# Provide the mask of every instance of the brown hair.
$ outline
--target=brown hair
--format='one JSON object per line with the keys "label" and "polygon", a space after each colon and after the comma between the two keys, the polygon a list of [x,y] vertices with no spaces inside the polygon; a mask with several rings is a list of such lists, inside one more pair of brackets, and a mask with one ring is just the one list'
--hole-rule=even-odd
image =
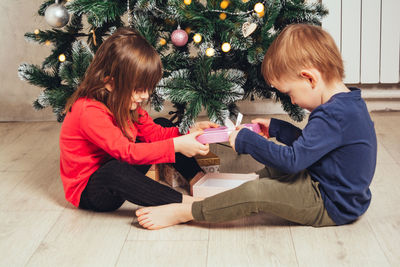
{"label": "brown hair", "polygon": [[337,80],[342,80],[344,77],[344,71],[343,62],[339,51],[332,37],[320,27],[306,24],[292,24],[285,28],[272,43],[264,57],[262,65],[262,73],[267,83],[270,84],[282,78],[289,78],[300,77],[300,69],[306,67],[312,67],[320,71],[323,79],[327,83]]}
{"label": "brown hair", "polygon": [[[86,72],[82,82],[67,102],[65,112],[70,111],[73,104],[80,98],[84,97],[94,99],[105,104],[107,108],[111,111],[117,124],[128,139],[132,139],[129,128],[131,121],[137,121],[138,117],[137,111],[130,112],[132,91],[148,91],[150,95],[153,90],[162,77],[162,65],[161,60],[156,50],[136,31],[130,28],[121,27],[101,44]],[[113,90],[109,91],[104,86],[112,80],[113,86]]]}

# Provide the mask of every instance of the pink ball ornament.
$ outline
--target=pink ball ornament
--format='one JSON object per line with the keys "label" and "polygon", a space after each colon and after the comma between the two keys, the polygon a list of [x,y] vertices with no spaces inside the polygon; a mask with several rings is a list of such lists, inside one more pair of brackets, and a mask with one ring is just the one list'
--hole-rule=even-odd
{"label": "pink ball ornament", "polygon": [[179,28],[178,29],[173,31],[171,35],[171,40],[174,45],[180,47],[186,45],[188,41],[188,34],[183,30]]}

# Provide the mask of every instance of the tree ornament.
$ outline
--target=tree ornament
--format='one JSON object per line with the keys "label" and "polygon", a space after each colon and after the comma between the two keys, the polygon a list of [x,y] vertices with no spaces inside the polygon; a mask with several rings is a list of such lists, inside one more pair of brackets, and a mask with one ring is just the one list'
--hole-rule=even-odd
{"label": "tree ornament", "polygon": [[251,0],[242,0],[243,3],[246,3],[250,1]]}
{"label": "tree ornament", "polygon": [[185,31],[188,35],[191,31],[191,28],[190,27],[186,27],[185,30]]}
{"label": "tree ornament", "polygon": [[176,46],[181,47],[187,44],[188,40],[188,35],[183,29],[182,31],[179,25],[177,29],[178,30],[174,30],[171,35],[171,39],[172,43]]}
{"label": "tree ornament", "polygon": [[220,13],[219,17],[221,20],[225,20],[227,16],[226,13]]}
{"label": "tree ornament", "polygon": [[255,23],[245,22],[242,26],[242,33],[244,37],[248,37],[250,35],[257,29],[257,24]]}
{"label": "tree ornament", "polygon": [[64,26],[68,23],[69,19],[69,14],[67,9],[62,5],[58,3],[60,1],[56,0],[57,1],[53,4],[47,7],[45,13],[45,19],[47,23],[51,26],[56,28],[60,28]]}
{"label": "tree ornament", "polygon": [[184,0],[184,2],[186,5],[190,5],[192,1],[190,0]]}
{"label": "tree ornament", "polygon": [[229,5],[229,1],[225,0],[221,1],[220,5],[221,9],[226,9]]}
{"label": "tree ornament", "polygon": [[40,31],[39,29],[35,29],[34,32],[35,35],[37,35],[41,32]]}
{"label": "tree ornament", "polygon": [[166,44],[166,40],[164,38],[160,38],[159,43],[162,47],[163,46]]}

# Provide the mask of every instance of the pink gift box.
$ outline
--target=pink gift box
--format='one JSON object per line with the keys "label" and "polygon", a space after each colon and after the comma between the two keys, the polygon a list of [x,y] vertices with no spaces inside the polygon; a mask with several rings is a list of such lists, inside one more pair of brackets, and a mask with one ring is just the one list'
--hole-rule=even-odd
{"label": "pink gift box", "polygon": [[[205,144],[223,142],[227,142],[229,139],[229,135],[233,130],[234,129],[223,126],[223,127],[205,129],[203,134],[196,137],[197,140],[201,143]],[[257,133],[261,132],[260,126],[257,124],[243,124],[244,127]]]}

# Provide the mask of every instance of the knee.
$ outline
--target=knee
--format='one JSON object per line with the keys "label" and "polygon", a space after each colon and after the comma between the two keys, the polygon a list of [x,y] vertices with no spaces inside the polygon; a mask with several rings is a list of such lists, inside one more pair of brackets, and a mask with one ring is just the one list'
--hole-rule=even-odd
{"label": "knee", "polygon": [[245,199],[249,201],[254,201],[254,202],[258,201],[259,197],[259,186],[260,188],[259,181],[261,180],[257,179],[256,180],[250,181],[243,184],[239,187],[238,188],[240,191],[240,195]]}

